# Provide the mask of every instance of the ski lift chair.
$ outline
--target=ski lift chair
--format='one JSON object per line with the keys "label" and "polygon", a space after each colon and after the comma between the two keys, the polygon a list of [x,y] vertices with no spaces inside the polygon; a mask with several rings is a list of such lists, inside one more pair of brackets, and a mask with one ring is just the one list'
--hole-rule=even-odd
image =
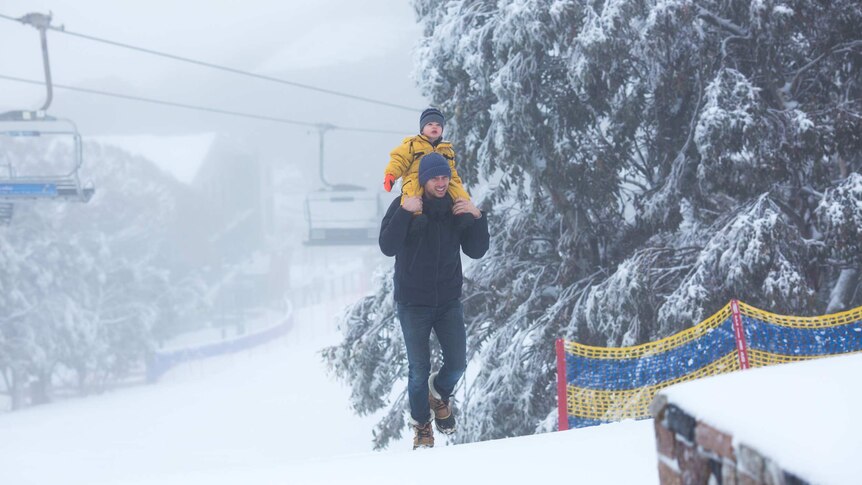
{"label": "ski lift chair", "polygon": [[83,163],[81,136],[72,120],[50,117],[38,111],[12,111],[0,115],[0,146],[14,139],[53,137],[60,139],[72,139],[72,155],[71,166],[61,170],[56,174],[21,174],[21,170],[26,169],[10,159],[5,167],[5,173],[0,173],[0,199],[15,201],[25,199],[54,199],[87,202],[92,198],[94,191],[92,184],[85,185],[80,182],[79,171]]}
{"label": "ski lift chair", "polygon": [[[36,111],[11,111],[0,114],[0,155],[7,159],[5,166],[6,174],[0,173],[0,200],[18,201],[24,199],[55,199],[88,202],[95,192],[92,185],[85,186],[80,183],[79,171],[83,163],[82,142],[76,125],[70,120],[52,117],[45,114],[53,99],[53,90],[46,34],[51,27],[51,14],[30,13],[18,19],[21,23],[32,26],[40,32],[42,58],[45,77],[46,99],[42,107]],[[2,150],[3,143],[12,143],[10,139],[25,137],[48,137],[50,136],[71,138],[73,145],[72,166],[65,169],[53,167],[57,172],[49,170],[45,173],[24,175],[18,173],[21,164],[11,160],[10,150]],[[0,224],[9,224],[14,210],[13,202],[0,202]]]}
{"label": "ski lift chair", "polygon": [[307,194],[305,202],[305,213],[308,226],[308,236],[305,245],[360,245],[377,244],[380,220],[382,216],[382,208],[378,195],[373,192],[358,186],[346,184],[338,184]]}

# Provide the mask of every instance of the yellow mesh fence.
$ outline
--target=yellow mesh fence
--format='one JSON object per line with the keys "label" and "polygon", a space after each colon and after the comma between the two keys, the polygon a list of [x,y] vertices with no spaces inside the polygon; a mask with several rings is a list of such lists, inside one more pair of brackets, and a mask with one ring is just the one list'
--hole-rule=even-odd
{"label": "yellow mesh fence", "polygon": [[594,347],[570,341],[566,341],[566,351],[571,354],[588,358],[603,359],[634,359],[657,354],[679,347],[697,339],[721,325],[731,314],[729,303],[720,310],[697,325],[660,340],[635,346],[623,347]]}
{"label": "yellow mesh fence", "polygon": [[862,307],[834,314],[812,317],[785,316],[771,313],[738,301],[740,319],[732,318],[732,303],[728,304],[699,324],[664,339],[636,346],[613,348],[594,347],[568,341],[559,343],[560,369],[565,369],[565,382],[561,381],[558,388],[561,422],[567,417],[567,427],[578,427],[627,419],[649,418],[649,405],[659,391],[674,384],[740,370],[740,356],[746,356],[750,368],[815,359],[821,357],[862,351]]}
{"label": "yellow mesh fence", "polygon": [[614,391],[580,388],[568,385],[568,412],[570,416],[606,421],[618,421],[626,419],[638,419],[650,417],[648,408],[655,395],[662,389],[678,383],[739,370],[739,362],[736,352],[726,355],[713,363],[693,373],[660,384],[628,390]]}
{"label": "yellow mesh fence", "polygon": [[[834,355],[845,355],[843,354],[817,355],[787,355],[762,351],[753,349],[749,349],[748,354],[751,367],[763,367],[771,365],[788,363],[804,361],[816,359]],[[848,352],[845,354],[855,353],[859,353],[857,352]]]}
{"label": "yellow mesh fence", "polygon": [[751,317],[760,320],[764,322],[787,327],[798,328],[825,328],[838,326],[856,322],[862,320],[862,306],[857,308],[842,312],[820,316],[806,317],[788,316],[771,313],[757,308],[739,301],[740,312],[742,315]]}

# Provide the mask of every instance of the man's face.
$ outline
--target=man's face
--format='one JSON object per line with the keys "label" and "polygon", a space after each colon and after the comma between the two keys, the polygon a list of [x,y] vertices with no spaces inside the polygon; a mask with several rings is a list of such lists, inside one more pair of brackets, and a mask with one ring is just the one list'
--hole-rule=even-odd
{"label": "man's face", "polygon": [[432,197],[442,198],[447,194],[450,178],[451,177],[445,175],[441,175],[432,178],[427,181],[424,187],[425,193]]}
{"label": "man's face", "polygon": [[430,140],[434,140],[440,137],[442,134],[443,129],[440,123],[434,122],[430,122],[424,125],[422,130],[422,134],[429,138]]}

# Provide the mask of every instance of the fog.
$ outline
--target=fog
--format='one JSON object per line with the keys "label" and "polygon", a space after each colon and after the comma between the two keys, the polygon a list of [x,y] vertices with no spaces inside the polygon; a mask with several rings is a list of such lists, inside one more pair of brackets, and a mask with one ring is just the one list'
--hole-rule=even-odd
{"label": "fog", "polygon": [[[17,18],[31,12],[53,13],[52,25],[68,32],[47,31],[54,92],[48,115],[72,120],[81,134],[83,163],[77,175],[96,192],[85,204],[76,199],[22,200],[7,196],[1,201],[13,214],[0,229],[2,288],[0,328],[0,420],[18,410],[142,384],[145,374],[144,364],[153,353],[187,345],[236,339],[282,323],[286,314],[315,307],[319,328],[309,346],[335,343],[337,314],[370,287],[373,273],[387,264],[372,244],[309,245],[310,225],[325,219],[336,230],[379,221],[378,206],[394,198],[380,188],[390,149],[417,130],[419,114],[426,104],[412,80],[412,49],[421,34],[408,1],[347,2],[342,0],[222,2],[142,2],[6,0],[0,14]],[[64,173],[60,167],[74,166],[75,144],[70,136],[2,136],[2,183],[21,177]],[[0,76],[44,80],[38,30],[30,26],[0,18]],[[71,32],[406,107],[398,108],[230,73],[85,39]],[[45,100],[45,87],[0,78],[0,111],[37,110]],[[319,172],[320,137],[316,124],[335,125],[324,134],[324,179],[330,184],[352,184],[352,204],[310,208],[311,223],[305,205],[317,197],[330,200]],[[298,122],[287,123],[174,107],[69,90],[60,85]],[[301,339],[310,328],[291,319],[295,337]],[[4,130],[28,129],[6,122]],[[386,131],[380,133],[339,128]]]}
{"label": "fog", "polygon": [[[411,50],[421,31],[407,1],[385,0],[366,2],[327,1],[247,2],[151,2],[130,4],[104,1],[58,2],[4,1],[2,13],[15,18],[30,12],[53,12],[53,24],[74,32],[319,87],[421,109],[425,103],[410,78],[412,67]],[[414,133],[419,113],[338,97],[210,69],[50,31],[48,39],[54,83],[293,120]],[[116,135],[179,135],[215,133],[235,139],[264,156],[297,166],[310,180],[316,172],[317,134],[308,128],[159,106],[57,89],[50,112],[74,119],[85,136]],[[387,151],[399,141],[399,135],[334,132],[327,136],[328,169],[350,182],[377,187]],[[4,20],[0,32],[0,54],[3,75],[39,80],[43,78],[37,29]],[[2,80],[0,110],[38,108],[44,99],[44,88]]]}

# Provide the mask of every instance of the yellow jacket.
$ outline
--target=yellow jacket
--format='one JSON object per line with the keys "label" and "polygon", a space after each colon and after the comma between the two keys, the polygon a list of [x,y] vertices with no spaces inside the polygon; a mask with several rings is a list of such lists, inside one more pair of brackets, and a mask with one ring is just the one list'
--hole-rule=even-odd
{"label": "yellow jacket", "polygon": [[404,139],[401,144],[390,152],[390,161],[385,170],[385,175],[390,174],[397,178],[402,177],[402,201],[407,197],[423,195],[423,187],[419,186],[418,175],[419,164],[422,156],[432,152],[436,152],[445,157],[448,161],[452,171],[448,191],[454,201],[459,198],[470,199],[455,168],[455,154],[450,141],[440,141],[435,148],[424,135],[414,135]]}

